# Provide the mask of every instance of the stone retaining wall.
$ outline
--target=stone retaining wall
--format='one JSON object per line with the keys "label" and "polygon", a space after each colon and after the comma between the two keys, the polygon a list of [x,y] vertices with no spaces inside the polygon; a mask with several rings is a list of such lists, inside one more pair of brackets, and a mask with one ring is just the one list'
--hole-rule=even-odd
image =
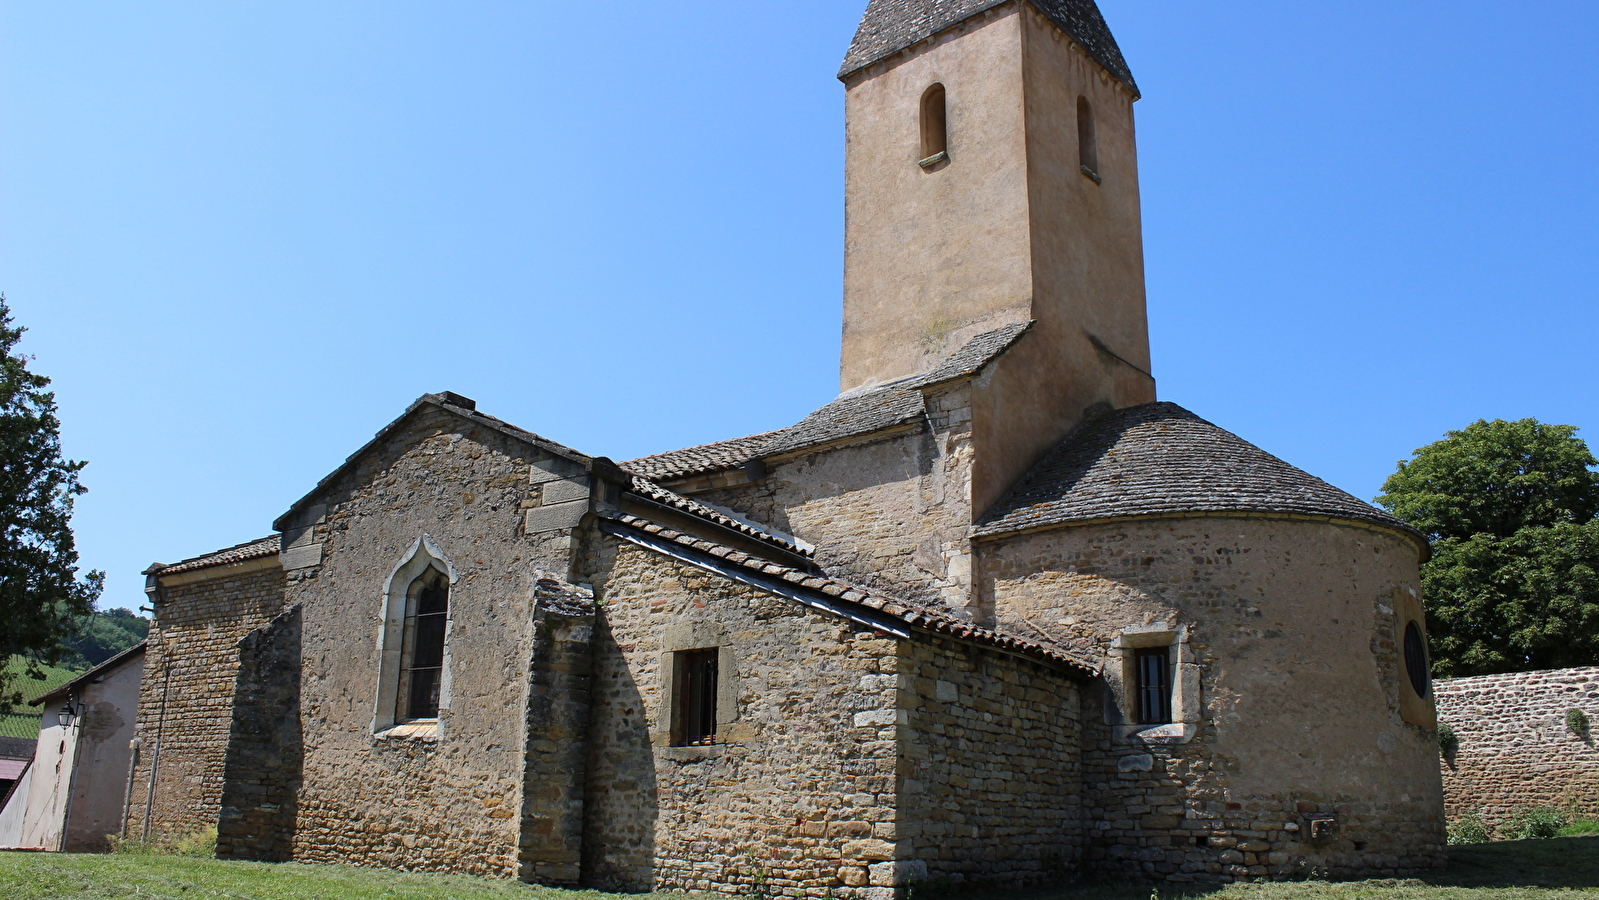
{"label": "stone retaining wall", "polygon": [[1434,686],[1440,721],[1451,726],[1458,740],[1458,750],[1445,763],[1443,774],[1446,811],[1451,820],[1466,811],[1476,811],[1495,824],[1507,818],[1518,806],[1574,807],[1586,816],[1599,816],[1599,753],[1592,736],[1573,732],[1566,723],[1567,710],[1580,709],[1599,728],[1599,666],[1439,680]]}

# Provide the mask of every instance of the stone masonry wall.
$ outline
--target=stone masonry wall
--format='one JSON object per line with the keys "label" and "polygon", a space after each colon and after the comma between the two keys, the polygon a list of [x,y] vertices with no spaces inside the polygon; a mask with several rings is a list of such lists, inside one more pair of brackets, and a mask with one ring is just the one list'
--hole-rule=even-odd
{"label": "stone masonry wall", "polygon": [[1059,671],[1034,662],[944,638],[920,636],[900,644],[898,680],[906,723],[901,729],[899,840],[901,881],[1031,883],[1074,874],[1082,852],[1082,800],[1079,685]]}
{"label": "stone masonry wall", "polygon": [[[587,504],[587,483],[548,478],[546,452],[475,422],[424,404],[321,490],[315,500],[326,511],[295,529],[309,527],[310,565],[292,570],[285,597],[303,608],[301,706],[304,754],[292,850],[294,859],[515,877],[522,871],[523,773],[529,748],[526,709],[535,654],[534,589],[541,572],[567,575],[574,527]],[[436,725],[387,727],[394,708],[377,700],[386,689],[378,640],[384,631],[390,578],[402,563],[431,545],[452,571],[441,709]],[[534,514],[552,509],[557,491],[566,528],[529,533]]]}
{"label": "stone masonry wall", "polygon": [[224,765],[224,782],[218,826],[217,857],[281,862],[290,858],[303,750],[300,734],[301,615],[299,606],[290,608],[239,642],[240,661],[230,737]]}
{"label": "stone masonry wall", "polygon": [[[131,790],[126,834],[135,838],[144,834],[147,807],[150,837],[182,836],[217,824],[223,786],[224,758],[231,728],[240,639],[275,616],[282,606],[283,574],[272,559],[169,576],[162,587],[147,647],[145,675],[140,690],[137,734],[141,745]],[[155,767],[154,792],[150,791],[152,763]]]}
{"label": "stone masonry wall", "polygon": [[[590,710],[594,609],[591,596],[539,596],[534,615],[536,626],[525,713],[528,741],[524,756],[519,862],[521,879],[546,884],[576,885],[581,879],[582,839]],[[541,587],[554,582],[540,581]]]}
{"label": "stone masonry wall", "polygon": [[927,394],[927,414],[914,431],[870,442],[825,449],[772,465],[765,479],[756,484],[695,494],[698,499],[730,508],[816,545],[816,562],[831,575],[907,599],[933,601],[957,613],[964,613],[971,596],[971,557],[967,531],[972,521],[970,505],[971,429],[970,390],[965,385]]}
{"label": "stone masonry wall", "polygon": [[[1089,867],[1184,882],[1301,877],[1313,871],[1339,877],[1390,875],[1433,867],[1444,860],[1442,802],[1433,733],[1401,719],[1394,594],[1417,588],[1416,550],[1395,535],[1328,524],[1251,518],[1140,520],[1043,531],[980,544],[982,582],[1000,626],[1105,658],[1107,683],[1085,693],[1084,779]],[[1157,632],[1175,636],[1177,723],[1153,730],[1135,723],[1115,647]],[[1312,841],[1311,819],[1334,817],[1335,828]]]}
{"label": "stone masonry wall", "polygon": [[[628,890],[663,889],[762,893],[827,892],[842,898],[892,896],[894,872],[871,867],[895,859],[895,754],[899,658],[894,639],[854,629],[846,622],[620,541],[606,543],[596,564],[599,619],[596,625],[584,875],[589,886]],[[668,680],[674,651],[721,647],[718,744],[704,747],[672,747]]]}
{"label": "stone masonry wall", "polygon": [[1575,668],[1448,679],[1434,682],[1440,722],[1451,726],[1458,740],[1458,751],[1444,763],[1443,779],[1446,809],[1451,819],[1465,812],[1476,812],[1492,823],[1502,822],[1520,806],[1574,807],[1588,817],[1599,816],[1599,754],[1593,735],[1573,731],[1566,722],[1567,711],[1579,708],[1599,730],[1599,667]]}

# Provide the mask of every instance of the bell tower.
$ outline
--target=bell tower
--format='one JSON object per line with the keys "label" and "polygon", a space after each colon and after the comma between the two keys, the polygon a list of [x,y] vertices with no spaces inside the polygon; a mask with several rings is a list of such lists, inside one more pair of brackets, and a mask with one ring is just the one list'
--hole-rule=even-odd
{"label": "bell tower", "polygon": [[1125,407],[1155,399],[1147,338],[1139,194],[1132,108],[1140,93],[1094,0],[871,0],[839,75],[846,87],[846,244],[841,390],[847,392],[925,372],[976,335],[1017,321],[1038,323],[984,375],[973,394],[973,510],[977,516],[1094,406]]}

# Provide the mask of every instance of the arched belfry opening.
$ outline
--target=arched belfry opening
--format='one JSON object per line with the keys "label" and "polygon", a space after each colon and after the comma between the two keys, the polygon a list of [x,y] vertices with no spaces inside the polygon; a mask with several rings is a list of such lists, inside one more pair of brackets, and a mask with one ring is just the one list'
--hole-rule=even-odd
{"label": "arched belfry opening", "polygon": [[1079,162],[1082,172],[1099,182],[1099,167],[1093,110],[1085,96],[1079,96],[1077,100],[1077,121]]}
{"label": "arched belfry opening", "polygon": [[940,83],[934,83],[923,93],[920,110],[920,127],[921,147],[919,165],[927,167],[948,158],[948,132],[945,87]]}

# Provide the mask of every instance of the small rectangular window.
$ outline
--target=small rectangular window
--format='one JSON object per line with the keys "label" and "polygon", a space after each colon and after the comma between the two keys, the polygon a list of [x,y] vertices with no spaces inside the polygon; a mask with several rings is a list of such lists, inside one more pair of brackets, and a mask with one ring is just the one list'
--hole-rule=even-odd
{"label": "small rectangular window", "polygon": [[718,682],[719,678],[719,651],[715,648],[680,652],[676,654],[678,746],[712,745],[716,743]]}
{"label": "small rectangular window", "polygon": [[1171,722],[1171,685],[1168,647],[1137,649],[1135,660],[1138,720],[1140,724],[1165,724]]}

